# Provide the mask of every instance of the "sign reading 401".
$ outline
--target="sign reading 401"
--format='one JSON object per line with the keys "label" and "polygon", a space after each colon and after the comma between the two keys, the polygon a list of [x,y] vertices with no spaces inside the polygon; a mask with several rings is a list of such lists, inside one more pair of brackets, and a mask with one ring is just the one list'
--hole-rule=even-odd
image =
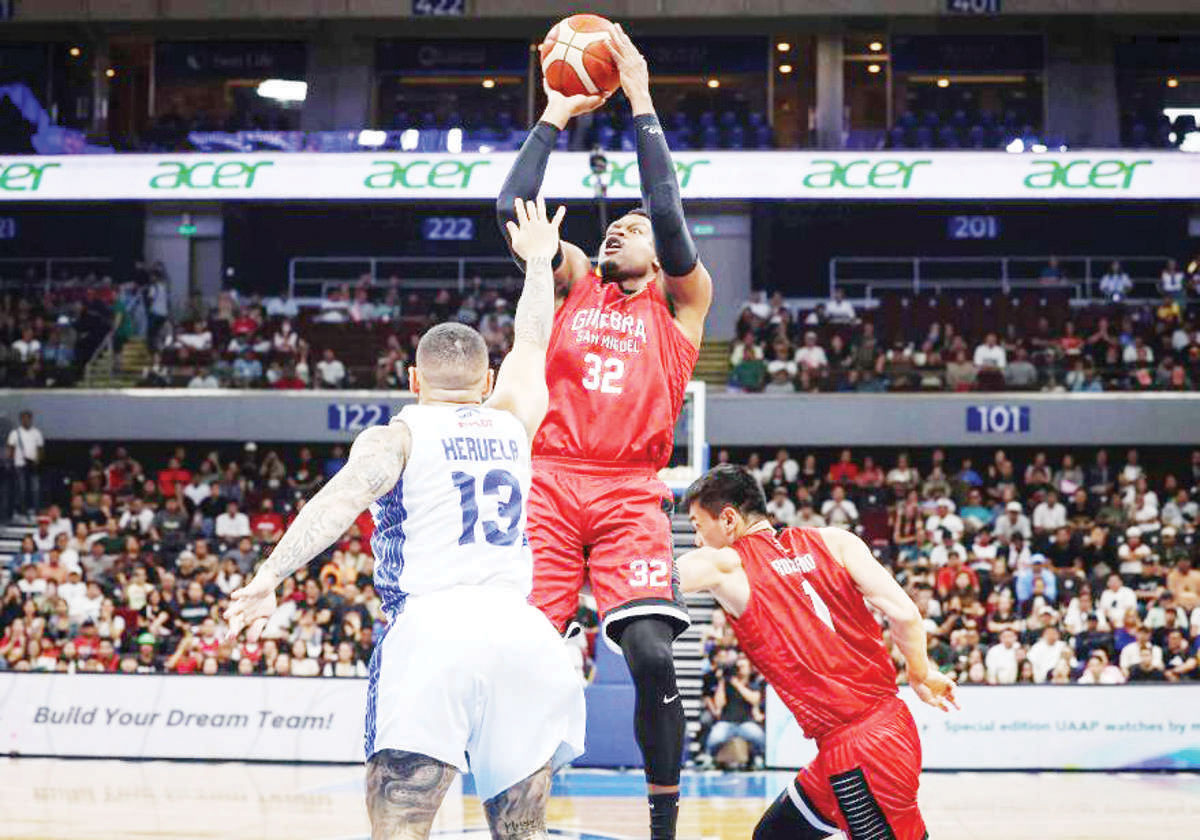
{"label": "sign reading 401", "polygon": [[1028,434],[1031,429],[1030,415],[1031,411],[1029,406],[1015,405],[973,405],[966,408],[966,429],[968,433],[979,434]]}
{"label": "sign reading 401", "polygon": [[945,0],[947,14],[998,14],[1002,11],[1001,0]]}

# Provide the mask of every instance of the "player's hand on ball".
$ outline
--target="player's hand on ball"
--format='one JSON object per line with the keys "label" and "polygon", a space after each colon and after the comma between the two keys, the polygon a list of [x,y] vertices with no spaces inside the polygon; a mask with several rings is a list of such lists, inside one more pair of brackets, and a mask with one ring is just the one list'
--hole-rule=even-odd
{"label": "player's hand on ball", "polygon": [[921,700],[927,704],[946,712],[950,711],[951,707],[959,709],[955,696],[957,685],[953,679],[935,670],[931,670],[923,683],[912,685],[913,689]]}
{"label": "player's hand on ball", "polygon": [[580,95],[566,96],[550,87],[543,75],[543,89],[547,97],[547,106],[543,116],[545,120],[558,126],[560,130],[565,129],[567,122],[571,119],[598,109],[605,104],[611,94]]}
{"label": "player's hand on ball", "polygon": [[636,114],[650,107],[649,76],[647,62],[620,25],[616,23],[612,37],[606,44],[616,63],[620,77],[621,86]]}
{"label": "player's hand on ball", "polygon": [[224,619],[228,626],[226,640],[235,640],[243,629],[247,629],[247,639],[252,642],[258,640],[267,622],[276,609],[276,599],[275,590],[278,583],[274,574],[264,568],[245,586],[231,593],[231,603],[224,613]]}
{"label": "player's hand on ball", "polygon": [[552,259],[559,250],[559,228],[565,213],[565,207],[560,206],[552,218],[548,218],[544,200],[540,195],[536,201],[527,201],[519,198],[515,200],[516,223],[509,221],[506,226],[512,245],[513,250],[519,257],[527,262],[539,257]]}

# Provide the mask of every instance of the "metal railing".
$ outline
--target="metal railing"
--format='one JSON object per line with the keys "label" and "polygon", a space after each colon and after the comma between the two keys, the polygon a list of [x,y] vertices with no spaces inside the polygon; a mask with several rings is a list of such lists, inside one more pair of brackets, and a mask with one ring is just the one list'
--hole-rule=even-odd
{"label": "metal railing", "polygon": [[483,288],[501,287],[519,280],[520,273],[510,257],[408,257],[386,256],[340,256],[336,257],[297,257],[290,259],[288,268],[289,296],[296,299],[324,298],[331,289],[347,285],[353,286],[365,279],[371,288],[388,288],[393,277],[401,279],[401,290],[405,292],[417,289],[450,289],[461,293],[476,288],[476,277]]}
{"label": "metal railing", "polygon": [[43,292],[49,292],[55,284],[60,283],[64,277],[76,277],[92,273],[102,276],[111,272],[113,264],[112,257],[50,257],[48,258],[0,258],[0,288],[40,287]]}
{"label": "metal railing", "polygon": [[[1099,282],[1113,261],[1119,262],[1135,283],[1132,298],[1156,298],[1157,278],[1168,256],[1111,256],[1057,257],[1063,280],[1044,280],[1039,276],[1052,257],[1048,256],[960,257],[906,256],[900,257],[834,257],[829,262],[830,295],[835,287],[846,289],[848,296],[872,300],[876,291],[891,290],[908,291],[914,293],[956,290],[997,290],[1006,294],[1015,289],[1069,289],[1077,301],[1084,302],[1099,297]],[[862,294],[852,294],[851,290],[860,290]]]}
{"label": "metal railing", "polygon": [[109,362],[105,380],[106,386],[111,384],[116,371],[116,356],[114,340],[118,325],[115,321],[113,326],[105,336],[84,366],[84,387],[94,387],[96,374],[95,370],[102,355],[107,351],[109,355]]}

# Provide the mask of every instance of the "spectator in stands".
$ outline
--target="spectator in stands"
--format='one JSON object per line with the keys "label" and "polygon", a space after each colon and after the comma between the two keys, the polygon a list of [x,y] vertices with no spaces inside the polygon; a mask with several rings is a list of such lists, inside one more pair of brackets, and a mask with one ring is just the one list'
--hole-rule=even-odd
{"label": "spectator in stands", "polygon": [[1137,598],[1132,589],[1125,585],[1120,575],[1115,572],[1108,576],[1106,587],[1100,596],[1099,607],[1104,613],[1109,623],[1115,627],[1122,624],[1127,613],[1137,608]]}
{"label": "spectator in stands", "polygon": [[855,483],[859,472],[858,466],[853,462],[851,450],[843,449],[840,453],[838,461],[831,466],[827,476],[827,481],[831,484],[851,485]]}
{"label": "spectator in stands", "polygon": [[775,488],[767,504],[767,512],[775,527],[793,527],[796,515],[796,507],[789,497],[787,487],[781,486]]}
{"label": "spectator in stands", "polygon": [[963,521],[955,512],[955,504],[950,498],[943,496],[935,502],[935,513],[930,515],[925,522],[925,531],[929,534],[935,534],[942,530],[947,531],[955,541],[960,539],[964,531],[965,526]]}
{"label": "spectator in stands", "polygon": [[1044,537],[1067,524],[1067,514],[1066,507],[1062,504],[1056,491],[1052,490],[1046,494],[1045,499],[1035,507],[1033,512],[1032,523],[1035,534],[1040,537]]}
{"label": "spectator in stands", "polygon": [[1126,681],[1119,668],[1110,664],[1107,654],[1101,649],[1097,649],[1089,655],[1084,671],[1076,683],[1083,685],[1117,685],[1122,684]]}
{"label": "spectator in stands", "polygon": [[992,534],[1002,543],[1007,544],[1015,533],[1020,533],[1026,541],[1032,538],[1032,528],[1029,518],[1024,514],[1021,503],[1015,500],[1007,503],[1005,507],[1005,515],[997,518]]}
{"label": "spectator in stands", "polygon": [[343,387],[346,383],[347,376],[345,367],[341,361],[337,359],[332,348],[326,348],[323,352],[322,359],[316,364],[317,372],[315,385],[319,388],[330,388],[335,389]]}
{"label": "spectator in stands", "polygon": [[974,353],[973,361],[976,368],[981,370],[988,369],[1003,370],[1007,364],[1007,356],[1005,348],[999,344],[997,335],[992,331],[986,334],[984,343],[978,346]]}
{"label": "spectator in stands", "polygon": [[854,530],[859,522],[860,515],[857,507],[854,502],[847,498],[845,487],[841,485],[835,485],[832,489],[830,498],[824,502],[821,508],[821,514],[830,526],[838,527],[848,530]]}
{"label": "spectator in stands", "polygon": [[1065,276],[1060,266],[1057,256],[1051,256],[1047,265],[1039,272],[1039,279],[1042,285],[1056,285],[1065,282]]}
{"label": "spectator in stands", "polygon": [[795,351],[794,361],[799,368],[814,374],[822,374],[828,367],[828,359],[824,350],[817,342],[817,334],[811,330],[804,334],[803,345]]}
{"label": "spectator in stands", "polygon": [[239,510],[239,506],[236,501],[230,500],[225,504],[225,512],[216,517],[214,525],[214,533],[220,539],[229,540],[251,535],[250,523],[248,517]]}
{"label": "spectator in stands", "polygon": [[826,304],[825,314],[831,324],[851,324],[857,321],[855,310],[852,304],[846,299],[844,290],[840,287],[835,287],[832,299]]}
{"label": "spectator in stands", "polygon": [[1037,370],[1029,359],[1028,353],[1023,346],[1016,349],[1016,358],[1006,366],[1001,365],[1004,369],[1004,379],[1009,388],[1016,390],[1027,390],[1036,388],[1038,381],[1038,374]]}
{"label": "spectator in stands", "polygon": [[716,760],[724,746],[736,738],[746,742],[753,756],[760,757],[765,745],[765,734],[761,726],[765,719],[761,707],[763,703],[763,681],[754,673],[748,658],[743,655],[738,657],[736,665],[723,671],[718,678],[715,694],[715,706],[718,718],[710,731],[706,745],[707,753]]}
{"label": "spectator in stands", "polygon": [[769,378],[763,390],[766,393],[792,393],[797,390],[792,380],[796,373],[796,366],[794,362],[777,360],[767,363],[766,368]]}
{"label": "spectator in stands", "polygon": [[742,304],[741,313],[749,313],[765,323],[771,316],[771,307],[767,300],[765,291],[759,290],[752,291],[748,300]]}
{"label": "spectator in stands", "polygon": [[1187,301],[1186,284],[1186,275],[1179,267],[1175,259],[1168,259],[1161,273],[1158,288],[1161,295],[1181,306],[1185,306]]}
{"label": "spectator in stands", "polygon": [[189,380],[187,384],[187,388],[205,388],[214,389],[220,387],[220,383],[217,378],[213,375],[210,369],[206,367],[197,367],[194,375]]}
{"label": "spectator in stands", "polygon": [[299,337],[294,331],[290,319],[284,318],[280,323],[272,338],[272,350],[277,356],[288,358],[295,356],[299,349]]}
{"label": "spectator in stands", "polygon": [[1114,303],[1121,303],[1128,297],[1133,288],[1133,282],[1129,275],[1125,272],[1119,261],[1113,261],[1110,265],[1108,272],[1102,276],[1100,283],[1100,290],[1103,296]]}
{"label": "spectator in stands", "polygon": [[11,464],[14,478],[14,493],[13,508],[28,522],[33,522],[41,500],[41,470],[45,454],[45,440],[43,434],[33,423],[33,413],[27,409],[20,412],[18,425],[10,431],[6,440],[7,461]]}
{"label": "spectator in stands", "polygon": [[1021,651],[1017,644],[1017,633],[1011,629],[1005,629],[1000,634],[1000,641],[988,649],[985,660],[985,665],[988,684],[1012,684],[1016,682],[1018,671],[1019,655]]}
{"label": "spectator in stands", "polygon": [[784,479],[790,484],[794,484],[798,479],[800,472],[800,466],[796,460],[790,457],[787,449],[781,448],[776,451],[774,459],[764,464],[761,475],[771,475],[777,467],[782,468]]}
{"label": "spectator in stands", "polygon": [[977,370],[973,361],[967,358],[966,350],[958,349],[946,366],[945,382],[947,387],[955,391],[967,391],[972,389],[976,380]]}

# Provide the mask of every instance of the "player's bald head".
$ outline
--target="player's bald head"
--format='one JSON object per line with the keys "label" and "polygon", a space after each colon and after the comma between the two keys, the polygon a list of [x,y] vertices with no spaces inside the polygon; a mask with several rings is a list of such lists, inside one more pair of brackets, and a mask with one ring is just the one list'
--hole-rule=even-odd
{"label": "player's bald head", "polygon": [[460,323],[448,322],[434,326],[423,335],[416,350],[415,365],[427,386],[441,390],[467,390],[476,388],[486,380],[489,366],[489,358],[486,344],[481,334],[473,328]]}

